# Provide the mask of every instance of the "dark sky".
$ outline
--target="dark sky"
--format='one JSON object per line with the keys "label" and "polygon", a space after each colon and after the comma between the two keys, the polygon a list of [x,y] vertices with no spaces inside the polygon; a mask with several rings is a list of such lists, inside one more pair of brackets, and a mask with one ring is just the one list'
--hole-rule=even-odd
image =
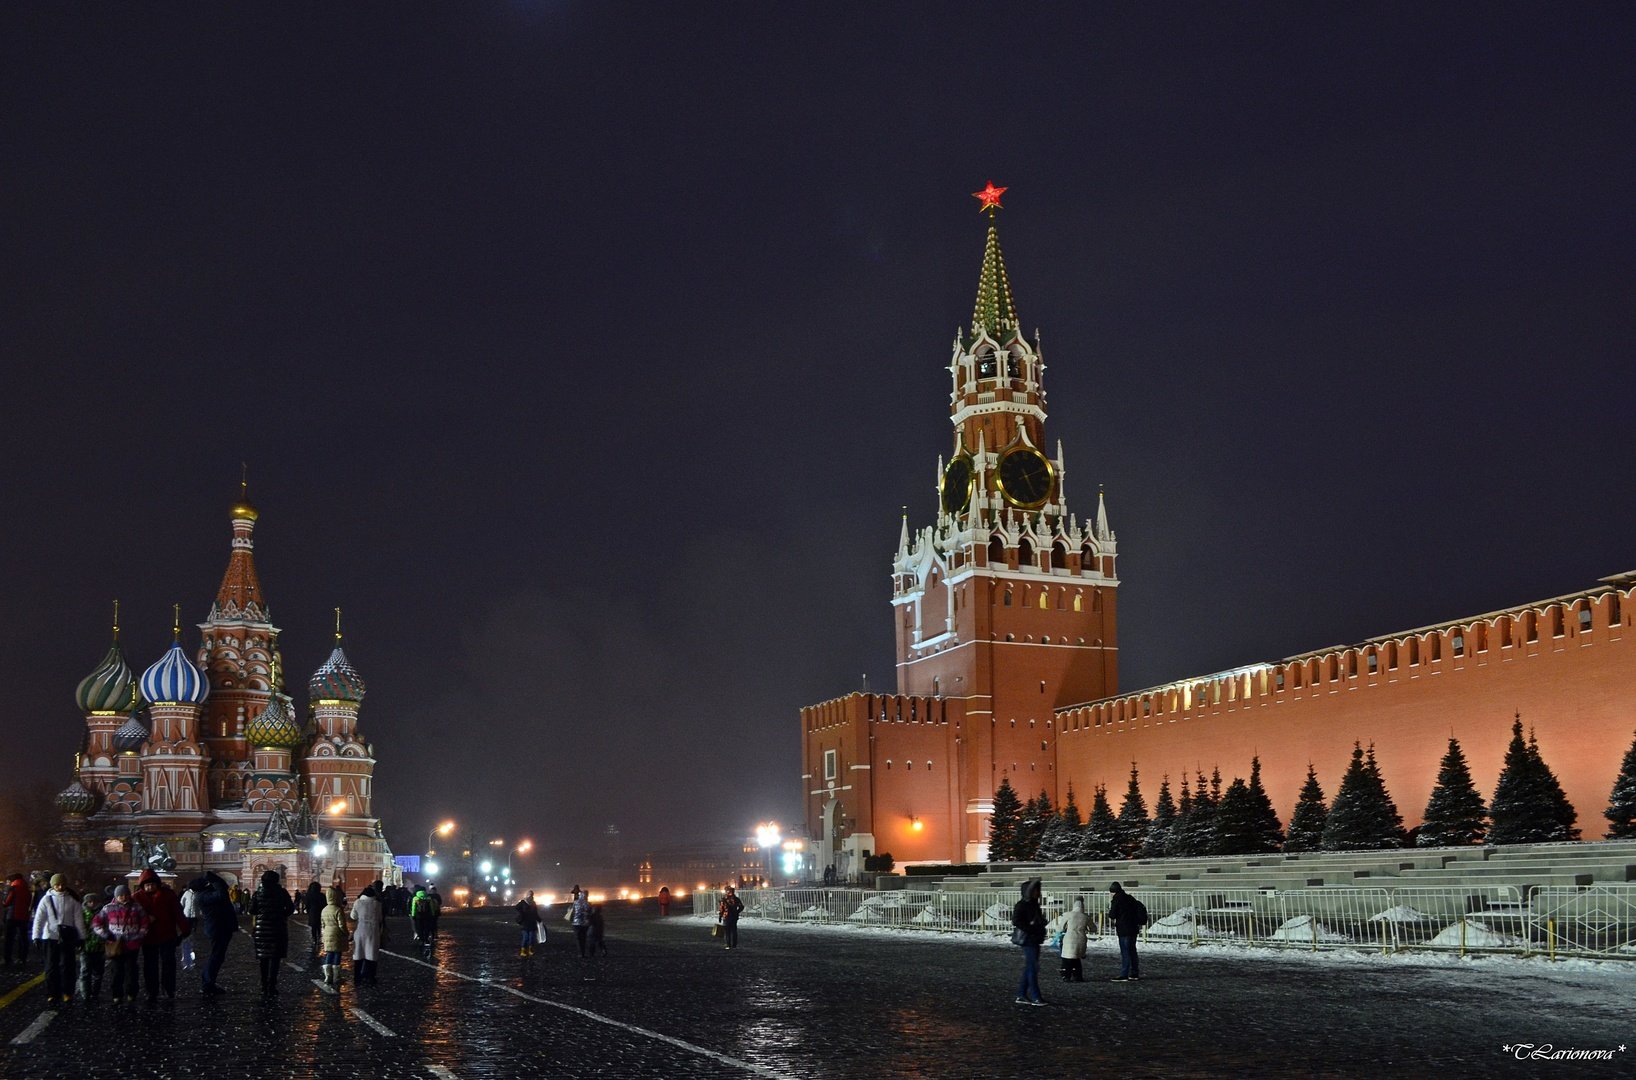
{"label": "dark sky", "polygon": [[360,723],[380,754],[378,805],[399,850],[417,850],[440,817],[562,850],[617,823],[630,847],[732,834],[799,810],[798,707],[893,680],[888,574],[902,503],[920,526],[934,513],[936,456],[946,450],[949,343],[974,299],[985,225],[970,194],[989,180],[1009,187],[1000,229],[1023,324],[1044,334],[1051,441],[1064,441],[1070,506],[1085,517],[1103,484],[1120,547],[1123,688],[1139,687],[1581,589],[1636,565],[1630,412],[1636,303],[1636,10],[1629,5],[578,4],[8,5],[0,16],[0,446],[0,700],[9,778],[38,775],[65,786],[82,728],[72,691],[106,649],[110,600],[123,600],[127,658],[140,670],[166,647],[172,601],[202,621],[228,556],[227,510],[248,461],[261,576],[298,683],[328,654],[330,608],[345,608],[348,652],[371,685]]}

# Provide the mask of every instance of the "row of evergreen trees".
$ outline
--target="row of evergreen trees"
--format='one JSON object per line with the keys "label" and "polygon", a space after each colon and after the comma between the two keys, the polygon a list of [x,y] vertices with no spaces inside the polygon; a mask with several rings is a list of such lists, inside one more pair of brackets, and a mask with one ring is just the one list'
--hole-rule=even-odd
{"label": "row of evergreen trees", "polygon": [[[1259,757],[1252,757],[1249,781],[1236,777],[1224,789],[1219,769],[1182,778],[1180,801],[1173,798],[1168,775],[1163,778],[1150,816],[1134,762],[1120,809],[1115,814],[1103,785],[1096,786],[1088,819],[1083,818],[1071,784],[1060,811],[1044,791],[1024,804],[1006,779],[996,792],[989,834],[990,861],[1100,861],[1121,858],[1328,850],[1369,850],[1409,845],[1434,846],[1579,840],[1576,812],[1540,752],[1532,729],[1525,740],[1519,715],[1491,803],[1486,804],[1476,788],[1458,740],[1452,736],[1419,828],[1407,832],[1376,763],[1373,746],[1357,745],[1332,803],[1327,800],[1311,764],[1286,832],[1262,785]],[[1625,755],[1606,813],[1612,838],[1636,838],[1636,743]]]}

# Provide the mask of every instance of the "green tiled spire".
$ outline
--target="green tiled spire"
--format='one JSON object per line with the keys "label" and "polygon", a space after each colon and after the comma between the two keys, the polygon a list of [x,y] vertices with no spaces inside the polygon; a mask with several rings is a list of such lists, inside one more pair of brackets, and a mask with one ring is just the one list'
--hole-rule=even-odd
{"label": "green tiled spire", "polygon": [[1002,342],[1018,330],[1019,324],[1010,285],[998,239],[995,206],[988,208],[989,224],[981,273],[972,323],[974,333],[979,329],[986,330],[991,337]]}

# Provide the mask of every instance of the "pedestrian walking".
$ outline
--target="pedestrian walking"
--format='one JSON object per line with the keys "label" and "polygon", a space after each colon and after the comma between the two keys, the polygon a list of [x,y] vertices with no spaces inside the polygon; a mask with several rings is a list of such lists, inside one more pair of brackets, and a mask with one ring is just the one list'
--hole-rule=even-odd
{"label": "pedestrian walking", "polygon": [[671,895],[668,886],[662,886],[658,894],[658,907],[660,916],[664,917],[668,916],[671,899]]}
{"label": "pedestrian walking", "polygon": [[1086,952],[1089,921],[1082,898],[1076,897],[1063,925],[1061,951],[1061,976],[1064,981],[1083,982],[1082,960]]}
{"label": "pedestrian walking", "polygon": [[149,1002],[156,1001],[161,988],[168,999],[174,999],[176,988],[176,956],[179,942],[192,931],[182,909],[180,899],[152,868],[147,868],[139,876],[137,890],[133,898],[149,917],[149,926],[141,945],[142,976],[146,984],[146,995]]}
{"label": "pedestrian walking", "polygon": [[87,892],[82,901],[80,911],[82,945],[80,952],[80,960],[78,992],[83,1001],[94,1002],[99,999],[106,962],[104,943],[96,934],[93,928],[94,917],[103,905],[101,893]]}
{"label": "pedestrian walking", "polygon": [[149,919],[143,908],[132,899],[129,888],[123,884],[116,886],[112,901],[102,907],[93,918],[93,930],[103,943],[108,964],[111,968],[112,1001],[117,1004],[136,1001],[138,987],[138,965],[140,944],[148,928]]}
{"label": "pedestrian walking", "polygon": [[540,926],[539,913],[533,891],[529,890],[524,898],[515,905],[516,919],[521,929],[520,957],[532,957]]}
{"label": "pedestrian walking", "polygon": [[435,889],[430,892],[424,887],[416,891],[410,902],[410,915],[415,938],[420,947],[423,959],[430,960],[432,956],[440,904],[436,897]]}
{"label": "pedestrian walking", "polygon": [[321,931],[323,911],[327,904],[325,891],[314,877],[303,894],[302,905],[311,937],[312,955],[316,958],[322,954]]}
{"label": "pedestrian walking", "polygon": [[1041,1006],[1045,1005],[1038,983],[1038,970],[1040,954],[1046,933],[1046,921],[1041,904],[1042,883],[1040,878],[1029,878],[1020,885],[1021,898],[1014,907],[1012,915],[1013,932],[1012,941],[1022,947],[1024,956],[1024,968],[1014,1003]]}
{"label": "pedestrian walking", "polygon": [[324,906],[320,910],[320,921],[319,936],[321,944],[323,977],[325,984],[337,990],[341,988],[341,954],[346,950],[348,933],[340,890],[333,887],[326,891]]}
{"label": "pedestrian walking", "polygon": [[376,984],[377,953],[380,945],[382,928],[382,907],[379,898],[375,895],[374,886],[365,887],[348,916],[349,920],[354,924],[353,941],[354,984],[360,986]]}
{"label": "pedestrian walking", "polygon": [[576,935],[580,956],[583,960],[589,955],[588,944],[588,937],[590,929],[590,906],[588,895],[576,884],[573,888],[573,900],[568,913],[568,918]]}
{"label": "pedestrian walking", "polygon": [[0,898],[0,905],[4,910],[5,929],[4,960],[6,967],[10,967],[15,963],[27,963],[31,930],[31,893],[28,881],[19,870],[10,874]]}
{"label": "pedestrian walking", "polygon": [[1109,891],[1112,895],[1108,915],[1114,925],[1119,944],[1121,965],[1119,975],[1110,980],[1116,982],[1139,981],[1140,977],[1137,949],[1137,937],[1140,931],[1148,922],[1148,914],[1144,904],[1123,891],[1121,883],[1116,881],[1109,884]]}
{"label": "pedestrian walking", "polygon": [[66,1003],[72,1000],[78,974],[78,959],[82,941],[80,932],[81,908],[79,898],[67,893],[65,876],[59,873],[50,878],[50,888],[35,908],[32,930],[32,938],[41,944],[46,960],[47,1000]]}
{"label": "pedestrian walking", "polygon": [[730,950],[737,946],[737,924],[744,907],[743,903],[736,894],[734,886],[728,884],[718,905],[718,925],[720,926],[725,948]]}
{"label": "pedestrian walking", "polygon": [[295,908],[289,893],[282,885],[277,871],[267,869],[261,876],[260,883],[250,901],[252,943],[260,966],[263,999],[277,996],[280,966],[288,952],[288,921]]}
{"label": "pedestrian walking", "polygon": [[194,903],[203,930],[210,943],[210,952],[201,966],[201,992],[208,997],[224,993],[216,983],[234,934],[238,931],[238,914],[230,896],[229,885],[212,870],[189,883],[189,888],[194,894]]}

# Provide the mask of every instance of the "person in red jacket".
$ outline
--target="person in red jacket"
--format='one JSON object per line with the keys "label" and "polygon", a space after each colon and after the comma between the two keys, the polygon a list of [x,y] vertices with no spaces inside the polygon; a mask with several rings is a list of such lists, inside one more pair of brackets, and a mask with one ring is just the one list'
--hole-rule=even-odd
{"label": "person in red jacket", "polygon": [[176,988],[176,955],[179,942],[191,932],[191,926],[182,911],[180,900],[174,890],[150,868],[144,870],[138,880],[138,887],[134,900],[149,917],[149,925],[141,944],[142,963],[148,1002],[155,1002],[162,987],[167,998],[174,999]]}
{"label": "person in red jacket", "polygon": [[27,964],[32,915],[31,904],[31,891],[28,882],[21,872],[13,872],[4,888],[2,897],[5,926],[4,961],[6,967],[11,967],[14,962]]}

